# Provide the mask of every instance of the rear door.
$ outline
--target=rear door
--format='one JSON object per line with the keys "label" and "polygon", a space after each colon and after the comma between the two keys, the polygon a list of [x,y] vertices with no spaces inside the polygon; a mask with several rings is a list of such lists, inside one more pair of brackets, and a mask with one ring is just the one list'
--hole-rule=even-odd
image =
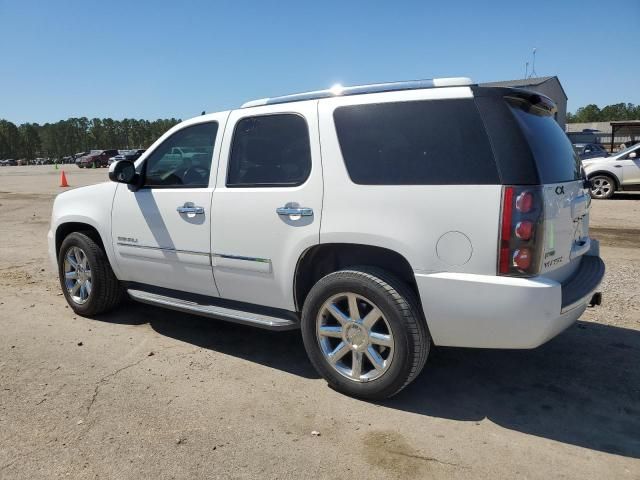
{"label": "rear door", "polygon": [[222,145],[220,168],[213,198],[213,216],[212,229],[214,274],[222,297],[229,299],[289,310],[295,310],[293,280],[298,259],[306,249],[319,243],[319,237],[323,190],[318,128],[317,100],[281,105],[264,106],[237,110],[230,114]]}
{"label": "rear door", "polygon": [[636,145],[635,148],[617,159],[615,163],[616,165],[620,165],[622,170],[622,185],[633,185],[640,184],[640,145]]}

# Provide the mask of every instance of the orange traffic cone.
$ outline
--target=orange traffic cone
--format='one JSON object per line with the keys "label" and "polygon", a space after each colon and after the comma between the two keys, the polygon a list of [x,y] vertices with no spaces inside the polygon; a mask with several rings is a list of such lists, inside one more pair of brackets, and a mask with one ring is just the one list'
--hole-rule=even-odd
{"label": "orange traffic cone", "polygon": [[61,173],[60,183],[60,187],[69,187],[66,176],[64,170],[62,170]]}

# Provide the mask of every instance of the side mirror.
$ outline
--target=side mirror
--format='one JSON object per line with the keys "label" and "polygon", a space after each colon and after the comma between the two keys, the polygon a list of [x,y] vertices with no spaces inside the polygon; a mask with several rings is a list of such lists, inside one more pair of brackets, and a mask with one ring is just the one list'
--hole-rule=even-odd
{"label": "side mirror", "polygon": [[122,160],[113,162],[109,167],[109,179],[115,182],[129,184],[133,184],[137,182],[138,175],[136,171],[134,163],[129,160]]}
{"label": "side mirror", "polygon": [[635,159],[637,157],[637,153],[635,151],[630,153],[629,154],[628,158],[631,159]]}

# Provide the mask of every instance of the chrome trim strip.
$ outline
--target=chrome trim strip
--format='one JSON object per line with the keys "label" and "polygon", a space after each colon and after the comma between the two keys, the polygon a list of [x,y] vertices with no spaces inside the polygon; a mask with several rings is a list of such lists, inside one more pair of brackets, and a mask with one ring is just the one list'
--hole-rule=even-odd
{"label": "chrome trim strip", "polygon": [[172,248],[151,246],[141,245],[122,242],[117,242],[117,245],[137,248],[164,251],[175,253],[179,253],[197,255],[210,257],[210,253],[202,252],[176,249]]}
{"label": "chrome trim strip", "polygon": [[249,257],[236,255],[222,254],[215,253],[213,256],[223,258],[236,260],[240,260],[256,262],[263,263],[271,263],[271,259],[268,259],[256,257]]}

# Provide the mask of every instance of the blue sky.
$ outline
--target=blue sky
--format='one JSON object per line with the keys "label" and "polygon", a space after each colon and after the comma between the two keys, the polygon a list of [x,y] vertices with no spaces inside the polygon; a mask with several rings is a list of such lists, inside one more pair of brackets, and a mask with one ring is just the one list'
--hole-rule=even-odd
{"label": "blue sky", "polygon": [[471,76],[476,82],[522,78],[533,47],[537,47],[536,70],[539,76],[558,74],[569,97],[569,111],[589,103],[603,105],[620,102],[640,103],[640,0],[619,0],[609,3],[588,0],[572,1],[501,2],[459,0],[430,2],[318,1],[153,1],[0,0],[0,117],[18,123],[55,121],[73,116],[125,118],[191,117],[201,113],[233,108],[250,99],[328,87],[335,83],[354,84],[448,76]]}

